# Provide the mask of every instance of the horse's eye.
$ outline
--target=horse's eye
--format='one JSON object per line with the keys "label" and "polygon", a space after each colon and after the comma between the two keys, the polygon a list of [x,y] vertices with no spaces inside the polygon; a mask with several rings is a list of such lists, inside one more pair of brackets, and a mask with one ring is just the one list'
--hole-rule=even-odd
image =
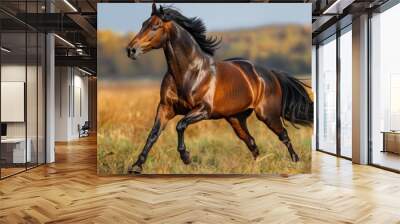
{"label": "horse's eye", "polygon": [[154,25],[150,28],[154,31],[156,30],[160,27],[158,25]]}

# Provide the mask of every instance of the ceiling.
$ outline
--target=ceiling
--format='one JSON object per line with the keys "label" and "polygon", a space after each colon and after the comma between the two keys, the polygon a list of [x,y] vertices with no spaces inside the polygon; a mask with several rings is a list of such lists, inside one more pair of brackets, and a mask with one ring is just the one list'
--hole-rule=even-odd
{"label": "ceiling", "polygon": [[[118,0],[47,0],[47,6],[45,0],[1,0],[0,5],[0,17],[1,27],[3,32],[19,32],[25,28],[42,32],[55,32],[60,38],[56,37],[56,64],[61,65],[80,66],[96,73],[96,48],[97,10],[97,3],[108,2],[151,2],[151,0],[146,1],[130,0],[116,1]],[[357,15],[357,13],[377,7],[388,0],[274,0],[264,1],[254,0],[258,2],[312,3],[313,40],[317,39],[324,34],[327,30],[345,17]],[[164,0],[156,2],[186,2],[183,0],[178,0],[172,1]],[[229,2],[249,2],[245,0],[232,0]],[[216,2],[218,1],[204,0],[198,2]]]}
{"label": "ceiling", "polygon": [[309,0],[308,2],[312,3],[312,11],[313,15],[312,20],[312,28],[313,44],[317,43],[321,40],[331,35],[337,31],[337,29],[340,29],[352,23],[352,18],[368,11],[372,11],[390,0]]}
{"label": "ceiling", "polygon": [[[53,32],[58,35],[55,38],[55,43],[56,65],[74,66],[78,66],[95,74],[97,65],[96,58],[96,47],[97,43],[96,36],[97,23],[96,0],[48,0],[46,5],[46,0],[1,0],[0,5],[0,21],[3,39],[8,38],[1,43],[9,48],[14,50],[9,53],[7,58],[22,58],[17,55],[27,54],[23,50],[25,46],[25,31],[30,32]],[[29,44],[27,50],[29,56],[32,47]]]}

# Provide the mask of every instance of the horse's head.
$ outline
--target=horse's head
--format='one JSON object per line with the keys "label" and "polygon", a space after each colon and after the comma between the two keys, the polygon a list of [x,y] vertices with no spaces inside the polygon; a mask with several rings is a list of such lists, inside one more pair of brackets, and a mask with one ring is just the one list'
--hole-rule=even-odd
{"label": "horse's head", "polygon": [[162,48],[168,37],[168,31],[171,25],[171,21],[167,18],[161,5],[158,11],[155,4],[153,2],[151,17],[142,23],[142,27],[138,34],[132,39],[127,48],[127,55],[132,59],[136,59],[138,55],[143,54],[153,49],[157,49]]}

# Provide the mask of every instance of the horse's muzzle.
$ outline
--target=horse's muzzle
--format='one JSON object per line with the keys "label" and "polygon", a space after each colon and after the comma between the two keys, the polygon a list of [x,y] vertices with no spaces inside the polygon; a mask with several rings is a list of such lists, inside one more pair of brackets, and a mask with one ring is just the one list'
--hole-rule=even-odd
{"label": "horse's muzzle", "polygon": [[136,60],[136,49],[134,48],[129,48],[125,49],[127,50],[127,56],[132,59],[135,60]]}

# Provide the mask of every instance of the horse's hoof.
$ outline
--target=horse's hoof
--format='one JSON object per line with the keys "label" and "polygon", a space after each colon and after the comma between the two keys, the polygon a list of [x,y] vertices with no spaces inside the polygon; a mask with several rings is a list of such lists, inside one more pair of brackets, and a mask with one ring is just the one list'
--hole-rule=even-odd
{"label": "horse's hoof", "polygon": [[190,154],[188,151],[185,151],[182,155],[181,153],[181,158],[183,162],[185,165],[189,165],[191,163]]}
{"label": "horse's hoof", "polygon": [[297,154],[291,154],[291,158],[293,162],[298,162],[300,160]]}
{"label": "horse's hoof", "polygon": [[259,155],[259,151],[254,151],[256,152],[252,152],[253,157],[255,161],[256,161]]}
{"label": "horse's hoof", "polygon": [[142,170],[142,167],[138,165],[133,165],[128,171],[129,174],[141,174]]}

